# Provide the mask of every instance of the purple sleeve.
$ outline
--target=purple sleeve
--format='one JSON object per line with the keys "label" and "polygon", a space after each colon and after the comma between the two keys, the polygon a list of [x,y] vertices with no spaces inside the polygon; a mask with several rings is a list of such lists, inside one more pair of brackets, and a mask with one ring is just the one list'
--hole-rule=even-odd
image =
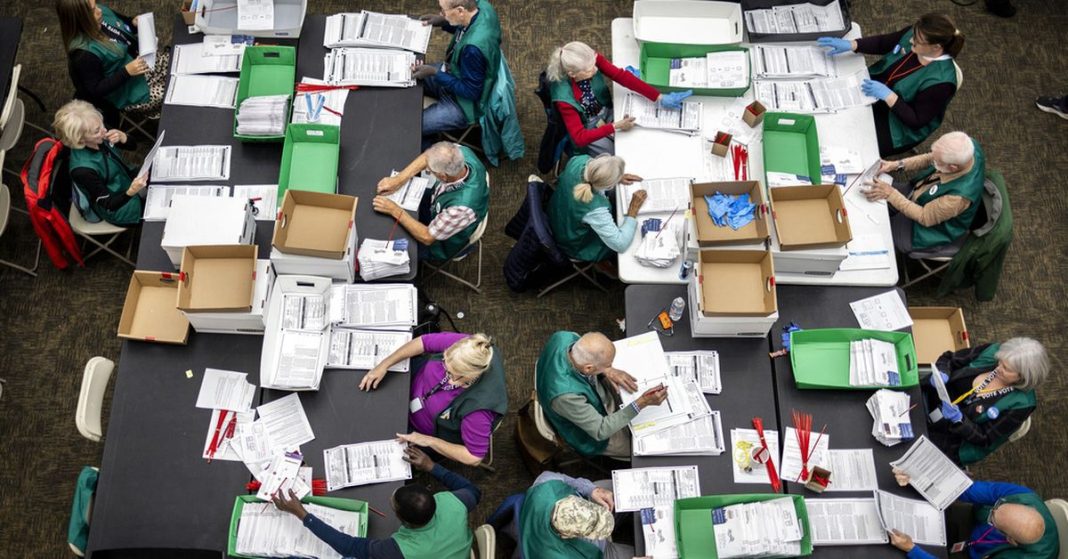
{"label": "purple sleeve", "polygon": [[462,339],[468,337],[468,334],[463,333],[443,332],[438,333],[426,334],[421,337],[425,353],[442,353],[452,345]]}
{"label": "purple sleeve", "polygon": [[492,435],[493,422],[496,414],[489,410],[477,410],[464,417],[461,423],[461,435],[465,448],[473,455],[480,458],[485,457],[489,450],[490,439]]}

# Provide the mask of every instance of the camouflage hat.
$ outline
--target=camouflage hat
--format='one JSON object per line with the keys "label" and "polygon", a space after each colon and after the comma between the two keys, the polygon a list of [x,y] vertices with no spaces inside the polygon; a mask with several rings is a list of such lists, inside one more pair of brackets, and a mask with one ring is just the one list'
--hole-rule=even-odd
{"label": "camouflage hat", "polygon": [[614,519],[612,513],[604,507],[576,496],[568,496],[555,503],[551,518],[551,525],[562,538],[568,539],[572,538],[607,539],[611,536],[614,526]]}

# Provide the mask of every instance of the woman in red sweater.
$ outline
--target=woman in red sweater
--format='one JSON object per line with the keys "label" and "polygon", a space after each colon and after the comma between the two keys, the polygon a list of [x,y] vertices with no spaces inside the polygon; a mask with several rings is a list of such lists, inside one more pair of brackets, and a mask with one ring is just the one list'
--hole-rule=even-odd
{"label": "woman in red sweater", "polygon": [[579,150],[592,156],[604,153],[614,154],[614,132],[630,130],[635,124],[633,117],[626,115],[620,120],[613,122],[611,82],[615,82],[667,108],[678,109],[685,98],[691,95],[690,91],[661,94],[654,88],[626,70],[617,67],[585,43],[575,41],[553,50],[546,73],[550,83],[550,95],[565,124],[572,142]]}

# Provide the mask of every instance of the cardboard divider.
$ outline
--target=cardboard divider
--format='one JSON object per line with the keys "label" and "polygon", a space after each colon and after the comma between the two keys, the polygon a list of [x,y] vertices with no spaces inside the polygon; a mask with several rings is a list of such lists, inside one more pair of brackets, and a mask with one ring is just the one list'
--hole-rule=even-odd
{"label": "cardboard divider", "polygon": [[177,294],[179,283],[178,274],[166,272],[134,271],[131,277],[120,320],[117,335],[121,338],[182,345],[187,344],[189,325],[187,318],[176,308]]}
{"label": "cardboard divider", "polygon": [[[753,181],[696,183],[691,185],[691,208],[693,213],[698,245],[702,247],[742,244],[764,241],[769,237],[767,202],[761,182]],[[738,230],[715,225],[710,216],[704,196],[718,193],[731,195],[749,194],[751,202],[757,205],[754,215],[754,220]]]}
{"label": "cardboard divider", "polygon": [[345,255],[349,237],[349,231],[356,226],[355,219],[358,198],[353,196],[305,191],[287,190],[284,195],[283,202],[277,218],[271,244],[280,251],[286,253],[334,259],[342,259]]}
{"label": "cardboard divider", "polygon": [[204,245],[185,248],[183,252],[176,308],[189,312],[246,312],[251,310],[253,297],[258,249],[257,245]]}
{"label": "cardboard divider", "polygon": [[771,202],[772,215],[781,249],[785,251],[805,249],[840,247],[845,246],[852,238],[851,228],[841,191],[837,185],[821,185],[771,188],[769,193]]}
{"label": "cardboard divider", "polygon": [[777,294],[774,278],[774,266],[770,250],[701,250],[695,266],[700,293],[700,311],[703,316],[744,316],[765,317],[777,311]]}
{"label": "cardboard divider", "polygon": [[962,309],[958,307],[908,307],[908,311],[913,320],[912,333],[916,349],[917,357],[922,366],[926,366],[937,361],[938,357],[946,351],[956,351],[971,347],[970,338],[967,329]]}

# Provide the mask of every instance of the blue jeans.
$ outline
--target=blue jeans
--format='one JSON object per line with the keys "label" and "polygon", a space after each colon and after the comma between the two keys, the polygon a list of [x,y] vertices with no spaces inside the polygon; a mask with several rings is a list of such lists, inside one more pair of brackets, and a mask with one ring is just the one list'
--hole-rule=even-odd
{"label": "blue jeans", "polygon": [[435,135],[441,132],[466,128],[468,123],[463,111],[451,93],[442,89],[433,75],[424,81],[424,95],[435,98],[437,102],[423,110],[422,117],[422,147],[425,151],[435,140]]}

